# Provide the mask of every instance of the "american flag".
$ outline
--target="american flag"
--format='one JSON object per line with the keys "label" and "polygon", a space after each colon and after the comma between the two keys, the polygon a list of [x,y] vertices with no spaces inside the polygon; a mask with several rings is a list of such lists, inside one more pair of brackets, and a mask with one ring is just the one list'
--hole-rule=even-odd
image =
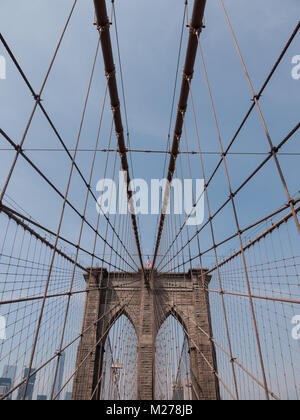
{"label": "american flag", "polygon": [[149,270],[152,266],[152,263],[150,259],[150,257],[148,257],[147,262],[147,267]]}

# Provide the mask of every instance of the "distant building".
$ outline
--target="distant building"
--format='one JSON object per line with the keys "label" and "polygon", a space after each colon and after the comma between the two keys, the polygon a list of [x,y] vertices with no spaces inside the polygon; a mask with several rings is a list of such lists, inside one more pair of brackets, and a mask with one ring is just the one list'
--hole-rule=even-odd
{"label": "distant building", "polygon": [[[12,387],[12,383],[10,378],[0,378],[0,398],[4,396]],[[6,400],[10,400],[12,399],[11,395],[7,397]]]}
{"label": "distant building", "polygon": [[72,400],[72,392],[66,392],[65,396],[65,400],[68,401]]}
{"label": "distant building", "polygon": [[[31,376],[28,382],[28,385],[26,393],[25,400],[32,400],[33,396],[34,387],[36,379],[36,375],[32,375],[34,376]],[[24,399],[23,398],[24,393],[25,389],[25,384],[24,384],[20,386],[18,391],[18,395],[17,399],[20,400]],[[25,367],[23,379],[26,379],[28,375],[29,369]],[[35,370],[36,369],[31,369],[31,375]]]}
{"label": "distant building", "polygon": [[184,386],[180,383],[176,384],[174,384],[172,388],[173,388],[173,400],[183,401],[184,399]]}
{"label": "distant building", "polygon": [[[3,370],[2,377],[4,379],[10,379],[11,383],[11,385],[10,387],[6,392],[13,388],[15,382],[16,374],[17,367],[15,366],[5,365]],[[12,395],[10,395],[7,399],[7,400],[11,400],[12,399]],[[3,393],[2,395],[4,395]]]}
{"label": "distant building", "polygon": [[[63,381],[64,370],[65,362],[65,353],[62,353],[59,359],[59,363],[56,381],[54,391],[54,397],[60,392],[62,387]],[[61,396],[61,394],[60,393],[56,399],[56,400],[60,400]]]}
{"label": "distant building", "polygon": [[177,384],[173,384],[172,389],[173,393],[172,394],[172,399],[175,400],[181,401],[186,400],[192,400],[192,394],[191,390],[192,386],[191,383],[186,382],[182,383],[180,382]]}
{"label": "distant building", "polygon": [[185,401],[189,401],[192,400],[192,384],[190,382],[186,382],[184,385],[184,399]]}
{"label": "distant building", "polygon": [[12,388],[15,382],[17,367],[15,366],[5,365],[3,370],[2,377],[5,378],[10,378],[12,383]]}
{"label": "distant building", "polygon": [[45,395],[38,395],[37,398],[38,401],[46,401],[47,400],[47,396]]}

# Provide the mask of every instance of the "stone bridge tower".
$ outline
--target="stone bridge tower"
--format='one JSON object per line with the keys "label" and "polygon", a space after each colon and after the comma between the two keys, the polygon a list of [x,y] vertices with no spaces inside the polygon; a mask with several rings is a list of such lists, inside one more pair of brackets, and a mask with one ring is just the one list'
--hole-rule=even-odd
{"label": "stone bridge tower", "polygon": [[[111,327],[120,316],[125,314],[133,324],[138,337],[138,392],[137,399],[144,400],[154,400],[154,376],[155,340],[160,327],[169,315],[173,315],[181,324],[189,339],[189,343],[191,366],[191,377],[193,384],[193,399],[208,400],[219,400],[219,385],[216,378],[217,366],[214,346],[207,337],[212,335],[209,301],[207,290],[210,278],[204,270],[191,270],[187,273],[168,273],[160,274],[154,271],[151,279],[145,281],[143,272],[126,274],[114,272],[109,273],[104,269],[92,269],[92,275],[86,277],[88,291],[85,309],[83,329],[88,332],[83,335],[78,349],[77,360],[77,373],[74,380],[73,391],[73,400],[99,399],[99,392],[94,394],[96,388],[101,374],[105,342],[106,337]],[[158,314],[157,309],[159,303],[160,310]],[[150,277],[150,271],[145,274]]]}

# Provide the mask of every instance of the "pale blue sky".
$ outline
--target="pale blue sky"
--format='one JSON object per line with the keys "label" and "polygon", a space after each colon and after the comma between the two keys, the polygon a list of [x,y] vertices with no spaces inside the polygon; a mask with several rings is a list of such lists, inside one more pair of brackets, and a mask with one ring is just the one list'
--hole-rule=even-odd
{"label": "pale blue sky", "polygon": [[[166,149],[184,0],[116,0],[116,8],[130,131],[131,147],[139,149]],[[89,76],[97,41],[97,33],[93,23],[94,12],[92,0],[78,0],[78,4],[43,95],[43,104],[51,116],[67,146],[73,148],[75,144]],[[39,89],[73,0],[0,0],[0,30],[20,63],[35,90]],[[225,0],[226,5],[256,91],[260,88],[299,20],[299,0]],[[205,17],[206,28],[201,37],[224,145],[228,145],[251,103],[251,93],[224,17],[219,0],[208,0]],[[299,121],[299,82],[291,78],[293,56],[300,54],[300,34],[298,34],[261,99],[261,106],[273,141],[276,146]],[[60,200],[20,157],[7,193],[34,218],[52,230],[56,230],[61,207]],[[273,162],[270,162],[237,198],[236,202],[242,228],[282,206],[287,201]],[[0,125],[17,144],[20,140],[33,106],[33,98],[0,44],[0,52],[7,60],[7,80],[0,80]],[[199,56],[196,63],[193,90],[203,151],[220,152]],[[100,52],[80,144],[80,148],[93,148],[105,86],[102,56]],[[32,152],[27,154],[64,192],[70,163],[63,152]],[[238,152],[269,152],[267,140],[260,121],[255,110],[231,151]],[[23,148],[54,148],[61,147],[43,116],[37,111]],[[138,155],[133,155],[134,176],[148,180],[162,177],[164,157],[160,155]],[[234,190],[265,157],[261,156],[228,156],[230,177]],[[291,195],[299,191],[299,155],[279,157]],[[143,253],[151,254],[154,245],[156,220],[154,216],[139,217]],[[213,212],[227,199],[228,191],[223,167],[218,173],[210,189],[210,199]],[[215,220],[216,242],[235,232],[232,209],[229,205]],[[63,235],[77,243],[80,219],[67,209],[62,229]],[[86,191],[78,176],[74,175],[69,199],[81,210]],[[14,155],[14,151],[0,151],[0,187],[2,187]],[[244,305],[233,306],[230,319],[240,316],[245,328],[251,330],[248,310]],[[190,150],[197,150],[193,117],[189,107],[186,118]],[[100,146],[107,147],[111,120],[111,109],[106,108]],[[93,153],[81,152],[78,156],[78,164],[87,178]],[[99,155],[92,184],[95,195],[97,181],[103,177],[104,155]],[[299,153],[299,131],[281,151],[287,153]],[[208,154],[205,158],[206,173],[209,177],[220,157]],[[191,160],[193,178],[201,178],[199,157],[194,155]],[[202,250],[211,247],[210,231],[205,229],[200,238]],[[83,248],[92,249],[93,235],[85,229],[82,244]],[[97,215],[94,201],[89,200],[88,219],[95,224]],[[221,255],[227,255],[239,245],[234,241],[220,250]],[[213,302],[213,321],[218,319],[220,302],[217,296]],[[223,325],[215,325],[215,333],[222,343],[224,337]],[[179,77],[182,70],[188,32],[186,28]],[[183,158],[183,176],[188,177],[187,159]],[[294,255],[299,255],[299,244],[294,236]],[[230,285],[234,280],[224,271],[224,279]],[[81,256],[83,264],[90,265],[90,259],[86,256]],[[214,264],[209,255],[204,262],[208,267]],[[197,254],[197,244],[192,243],[191,254]],[[0,148],[7,148],[7,143],[0,137]],[[274,318],[268,313],[267,321],[272,325]],[[116,41],[112,30],[116,64]],[[249,345],[253,346],[253,337],[249,331]],[[97,253],[101,255],[102,246],[99,242]],[[244,363],[250,363],[245,350]],[[288,321],[284,321],[284,328],[289,331]],[[238,261],[232,270],[240,270]],[[257,310],[262,319],[266,312]],[[243,287],[237,282],[236,286],[244,292]],[[100,232],[106,231],[103,223]],[[117,72],[120,89],[119,67]],[[113,137],[113,147],[117,140]]]}
{"label": "pale blue sky", "polygon": [[[171,103],[184,2],[180,0],[126,1],[119,0],[116,5],[131,141],[132,148],[166,149]],[[70,148],[74,146],[97,37],[93,21],[93,1],[80,0],[43,95],[45,106],[55,122],[64,140]],[[72,2],[66,0],[36,1],[1,0],[1,30],[35,89],[39,88]],[[283,4],[280,0],[252,1],[225,1],[256,90],[260,87],[298,21],[299,3],[295,0],[289,0]],[[208,0],[206,12],[206,28],[202,36],[202,41],[213,91],[224,144],[228,144],[250,104],[251,94],[233,44],[219,1]],[[276,145],[299,120],[299,82],[291,79],[292,57],[299,52],[299,33],[260,102],[273,140]],[[7,193],[33,216],[51,228],[56,229],[59,208],[57,198],[21,159]],[[15,141],[19,142],[33,104],[31,96],[10,60],[7,60],[7,81],[0,81],[1,113],[1,125]],[[259,182],[250,183],[238,204],[243,226],[285,203],[285,196],[280,187],[274,165],[269,163]],[[193,85],[203,150],[220,152],[201,65],[198,57]],[[102,59],[100,54],[80,147],[93,147],[105,82]],[[69,164],[63,153],[30,152],[29,156],[64,190]],[[255,111],[232,151],[264,152],[268,151],[267,140]],[[44,118],[37,111],[24,148],[51,148],[60,147]],[[134,155],[134,176],[148,179],[161,177],[164,157],[159,155]],[[263,158],[255,156],[232,156],[228,158],[232,183],[235,188]],[[280,160],[292,194],[298,190],[299,157],[281,157]],[[143,251],[147,254],[153,249],[155,217],[141,217]],[[212,209],[216,209],[227,196],[228,190],[224,180],[224,173],[221,169],[211,190]],[[70,211],[65,220],[63,230],[66,235],[75,238],[78,221]],[[220,238],[231,232],[232,220],[223,221],[232,217],[225,212],[216,227]],[[2,185],[14,152],[1,152],[1,183]],[[83,187],[76,177],[70,195],[75,204],[82,202]],[[188,111],[187,122],[191,150],[197,150],[192,114]],[[87,177],[92,153],[80,153],[78,162]],[[106,113],[101,145],[106,146],[111,118],[109,108]],[[191,157],[193,177],[201,178],[199,157]],[[218,160],[218,156],[207,156],[205,162],[208,176]],[[299,133],[283,151],[298,151]],[[94,178],[93,187],[104,174],[100,163]],[[94,218],[94,206],[91,200],[89,215]],[[183,47],[183,58],[185,54],[187,30]],[[187,164],[184,158],[184,170],[187,177]],[[2,138],[0,146],[7,146]],[[6,56],[1,46],[0,52]]]}

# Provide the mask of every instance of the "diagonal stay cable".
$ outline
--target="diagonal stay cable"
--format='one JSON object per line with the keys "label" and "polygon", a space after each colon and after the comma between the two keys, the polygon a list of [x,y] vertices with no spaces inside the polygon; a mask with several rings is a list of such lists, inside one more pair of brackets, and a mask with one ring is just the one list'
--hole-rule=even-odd
{"label": "diagonal stay cable", "polygon": [[[0,212],[2,212],[17,223],[17,224],[21,224],[23,228],[29,232],[38,239],[39,239],[47,245],[51,248],[54,246],[39,235],[39,234],[23,222],[25,221],[42,230],[46,233],[54,237],[55,233],[39,223],[32,220],[31,218],[19,213],[17,211],[2,204],[0,204]],[[108,265],[118,270],[124,271],[119,267],[109,263],[109,262],[85,249],[86,248],[79,247],[80,251],[88,255],[93,257],[99,261]],[[75,243],[60,235],[58,239],[73,247],[77,249],[77,245]],[[76,262],[72,259],[69,261],[74,264]]]}
{"label": "diagonal stay cable", "polygon": [[[41,97],[34,90],[31,84],[26,76],[17,60],[9,46],[5,40],[2,34],[0,32],[0,39],[12,60],[32,94],[34,98]],[[56,136],[63,148],[62,151],[65,151],[72,162],[72,158],[73,159],[71,154],[72,150],[67,147],[51,118],[47,112],[40,99],[37,102],[41,110],[54,132]],[[97,202],[97,199],[91,188],[90,183],[86,179],[75,160],[74,167],[77,172],[91,195],[94,201]],[[103,215],[118,239],[130,258],[132,259],[130,255],[127,250],[125,245],[115,230],[109,219],[106,214],[103,213]],[[18,155],[24,156],[25,149],[19,145],[9,142],[16,151]],[[8,140],[7,136],[5,136],[3,130],[0,129],[3,136]],[[137,264],[133,261],[135,265]]]}
{"label": "diagonal stay cable", "polygon": [[[32,161],[21,149],[20,154],[32,167],[50,186],[62,199],[64,199],[64,195],[48,178]],[[111,246],[99,232],[93,226],[85,217],[85,222],[95,234],[96,232],[97,236],[105,243],[111,248]],[[18,147],[16,143],[0,128],[0,133],[14,148]],[[67,199],[66,202],[75,213],[81,218],[83,218],[83,216],[75,206]],[[126,265],[127,264],[132,268],[130,264],[126,261]],[[119,257],[123,259],[120,254]]]}
{"label": "diagonal stay cable", "polygon": [[90,96],[91,89],[95,71],[99,48],[99,43],[98,41],[94,60],[93,60],[91,71],[89,76],[88,85],[85,97],[78,133],[75,142],[75,150],[69,171],[67,184],[64,196],[57,229],[55,238],[54,247],[51,257],[51,261],[44,292],[44,298],[41,304],[40,312],[35,332],[34,337],[28,370],[28,373],[24,387],[23,400],[25,400],[27,391],[29,384],[30,374],[37,349],[41,330],[43,317],[45,312],[46,304],[46,298],[50,285],[54,263],[56,256],[57,247],[58,247],[59,236],[61,232],[65,216],[65,212],[67,204],[67,200],[70,192],[71,184],[74,172],[74,162],[76,161],[77,151],[80,141],[82,132],[82,128],[85,120],[87,107]]}
{"label": "diagonal stay cable", "polygon": [[[237,195],[256,175],[266,164],[267,162],[271,160],[274,154],[271,151],[266,158],[259,164],[255,170],[251,172],[251,173],[233,193],[235,195]],[[277,147],[279,151],[294,135],[300,128],[300,123],[298,123],[288,134]],[[190,241],[186,242],[184,246],[180,249],[178,253],[182,252],[194,238],[198,236],[200,232],[204,230],[205,227],[209,224],[210,220],[207,220],[204,225],[202,225],[200,229],[198,229],[192,237]],[[213,220],[230,202],[230,196],[215,212],[212,216]],[[169,248],[170,249],[172,248],[176,240],[184,228],[187,219],[186,219],[179,231],[175,239]],[[166,252],[163,258],[160,263],[161,264],[166,257],[167,253]],[[202,196],[202,194],[197,200],[196,205],[197,205]],[[170,260],[163,266],[165,267],[172,260]],[[206,183],[206,187],[203,192],[203,193],[208,190]],[[293,200],[293,201],[295,205],[295,200]],[[287,204],[290,206],[290,203]]]}
{"label": "diagonal stay cable", "polygon": [[289,189],[281,166],[279,160],[277,156],[277,151],[276,147],[275,147],[265,120],[260,103],[260,97],[255,93],[254,86],[249,73],[241,50],[228,13],[223,1],[224,0],[220,0],[221,5],[225,15],[226,20],[228,24],[233,40],[235,46],[247,79],[251,93],[252,93],[254,105],[258,112],[266,137],[268,143],[272,154],[273,154],[274,161],[284,190],[291,208],[295,222],[299,234],[300,236],[300,224],[296,213],[294,207],[293,201],[291,197]]}
{"label": "diagonal stay cable", "polygon": [[[263,93],[266,89],[288,50],[300,29],[300,22],[299,22],[293,32],[281,53],[262,86],[258,94],[258,97],[261,97]],[[255,103],[253,102],[250,108],[246,114],[242,122],[235,133],[231,141],[228,146],[224,152],[225,157],[229,155],[233,145],[237,139],[242,129],[248,120],[250,116],[255,108]],[[208,180],[204,188],[207,189],[211,183],[220,167],[223,161],[223,156],[222,156]],[[186,222],[189,219],[186,219],[175,239],[176,240],[184,227]],[[160,263],[164,260],[169,250],[165,254]],[[273,156],[268,153],[268,160]],[[197,205],[201,197],[199,197],[196,204],[193,208]],[[295,130],[299,130],[299,123],[295,129]],[[171,245],[170,248],[174,245],[175,240]],[[280,149],[282,145],[278,146],[278,150]],[[292,133],[295,133],[294,129]],[[205,154],[204,152],[201,154]]]}
{"label": "diagonal stay cable", "polygon": [[[215,244],[215,245],[208,248],[197,255],[196,255],[190,259],[185,261],[183,261],[183,263],[176,266],[175,269],[179,269],[182,266],[184,266],[189,263],[194,261],[200,257],[202,257],[212,251],[216,248],[216,249],[225,244],[231,241],[237,237],[238,235],[239,234],[235,233],[220,242]],[[289,204],[288,203],[284,205],[284,206],[253,223],[249,225],[245,228],[241,229],[241,233],[243,234],[258,226],[274,217],[278,215],[289,208]],[[190,242],[198,235],[198,231],[196,235],[191,238],[190,237]],[[296,199],[295,201],[295,205],[299,203],[300,199]],[[167,264],[170,263],[171,260],[161,268],[161,272]],[[188,244],[187,244],[183,247],[185,248]]]}
{"label": "diagonal stay cable", "polygon": [[[55,61],[67,30],[78,0],[75,0],[73,4],[60,37],[53,56],[51,60],[45,76],[38,94],[34,94],[35,103],[31,113],[21,140],[19,144],[12,164],[4,185],[4,186],[0,195],[0,203],[4,197],[9,184],[20,154],[20,152],[24,144],[30,127],[36,112],[38,105],[41,100],[41,96],[43,92],[47,82]],[[0,38],[3,43],[4,38],[0,33]]]}

